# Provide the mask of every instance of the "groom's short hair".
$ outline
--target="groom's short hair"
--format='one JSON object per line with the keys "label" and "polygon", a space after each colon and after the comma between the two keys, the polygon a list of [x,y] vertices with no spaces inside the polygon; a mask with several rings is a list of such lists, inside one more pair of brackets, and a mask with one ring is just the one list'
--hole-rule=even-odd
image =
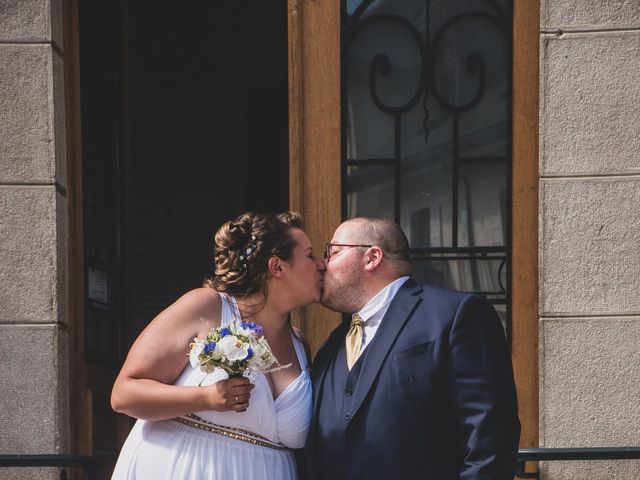
{"label": "groom's short hair", "polygon": [[404,264],[401,269],[403,274],[411,271],[409,260],[409,244],[406,236],[398,224],[388,219],[368,217],[355,217],[344,222],[354,225],[352,240],[364,244],[379,246],[384,252],[387,259],[393,263]]}

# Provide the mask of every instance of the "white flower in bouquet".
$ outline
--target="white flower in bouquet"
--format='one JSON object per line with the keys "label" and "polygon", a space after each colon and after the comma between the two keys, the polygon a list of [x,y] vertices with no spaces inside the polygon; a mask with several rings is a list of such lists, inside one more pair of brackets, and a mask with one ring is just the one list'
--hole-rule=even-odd
{"label": "white flower in bouquet", "polygon": [[250,360],[250,365],[257,370],[263,371],[269,369],[272,365],[277,364],[277,362],[265,338],[260,338],[253,346],[253,356]]}
{"label": "white flower in bouquet", "polygon": [[206,343],[202,340],[194,337],[194,341],[191,345],[189,356],[189,360],[190,364],[194,367],[199,363],[199,357],[203,352]]}
{"label": "white flower in bouquet", "polygon": [[229,361],[233,362],[246,359],[249,354],[250,344],[249,342],[244,342],[234,335],[227,335],[218,342],[218,347],[222,353]]}

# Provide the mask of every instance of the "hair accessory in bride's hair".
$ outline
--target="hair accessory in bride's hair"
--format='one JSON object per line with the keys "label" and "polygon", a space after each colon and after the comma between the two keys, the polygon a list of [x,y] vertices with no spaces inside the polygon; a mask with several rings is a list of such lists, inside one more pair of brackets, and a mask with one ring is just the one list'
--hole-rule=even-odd
{"label": "hair accessory in bride's hair", "polygon": [[[248,260],[251,255],[257,250],[257,247],[255,243],[256,238],[254,234],[251,237],[251,242],[248,246],[246,250],[245,249],[244,254],[239,257],[240,261]],[[244,271],[245,270],[247,269],[247,264],[243,262],[240,266],[240,269]]]}

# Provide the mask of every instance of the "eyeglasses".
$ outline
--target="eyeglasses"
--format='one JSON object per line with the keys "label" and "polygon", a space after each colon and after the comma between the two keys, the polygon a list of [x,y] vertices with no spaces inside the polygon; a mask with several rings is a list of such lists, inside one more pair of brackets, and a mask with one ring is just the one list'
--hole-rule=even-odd
{"label": "eyeglasses", "polygon": [[331,258],[332,253],[331,248],[334,247],[346,247],[344,248],[353,247],[362,247],[369,248],[373,246],[374,245],[356,244],[333,243],[327,243],[326,246],[324,254],[324,261],[329,262]]}

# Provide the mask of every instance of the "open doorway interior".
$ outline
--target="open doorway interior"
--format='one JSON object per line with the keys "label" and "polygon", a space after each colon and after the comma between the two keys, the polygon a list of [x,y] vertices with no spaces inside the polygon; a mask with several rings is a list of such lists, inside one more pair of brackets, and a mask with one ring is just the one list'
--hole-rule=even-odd
{"label": "open doorway interior", "polygon": [[114,460],[130,423],[111,412],[108,400],[112,383],[132,341],[154,316],[187,290],[200,286],[212,269],[212,235],[221,223],[246,210],[278,212],[288,209],[287,34],[286,0],[236,0],[182,3],[141,0],[79,1],[80,75],[82,132],[85,283],[85,346],[92,426],[91,449],[109,464]]}

